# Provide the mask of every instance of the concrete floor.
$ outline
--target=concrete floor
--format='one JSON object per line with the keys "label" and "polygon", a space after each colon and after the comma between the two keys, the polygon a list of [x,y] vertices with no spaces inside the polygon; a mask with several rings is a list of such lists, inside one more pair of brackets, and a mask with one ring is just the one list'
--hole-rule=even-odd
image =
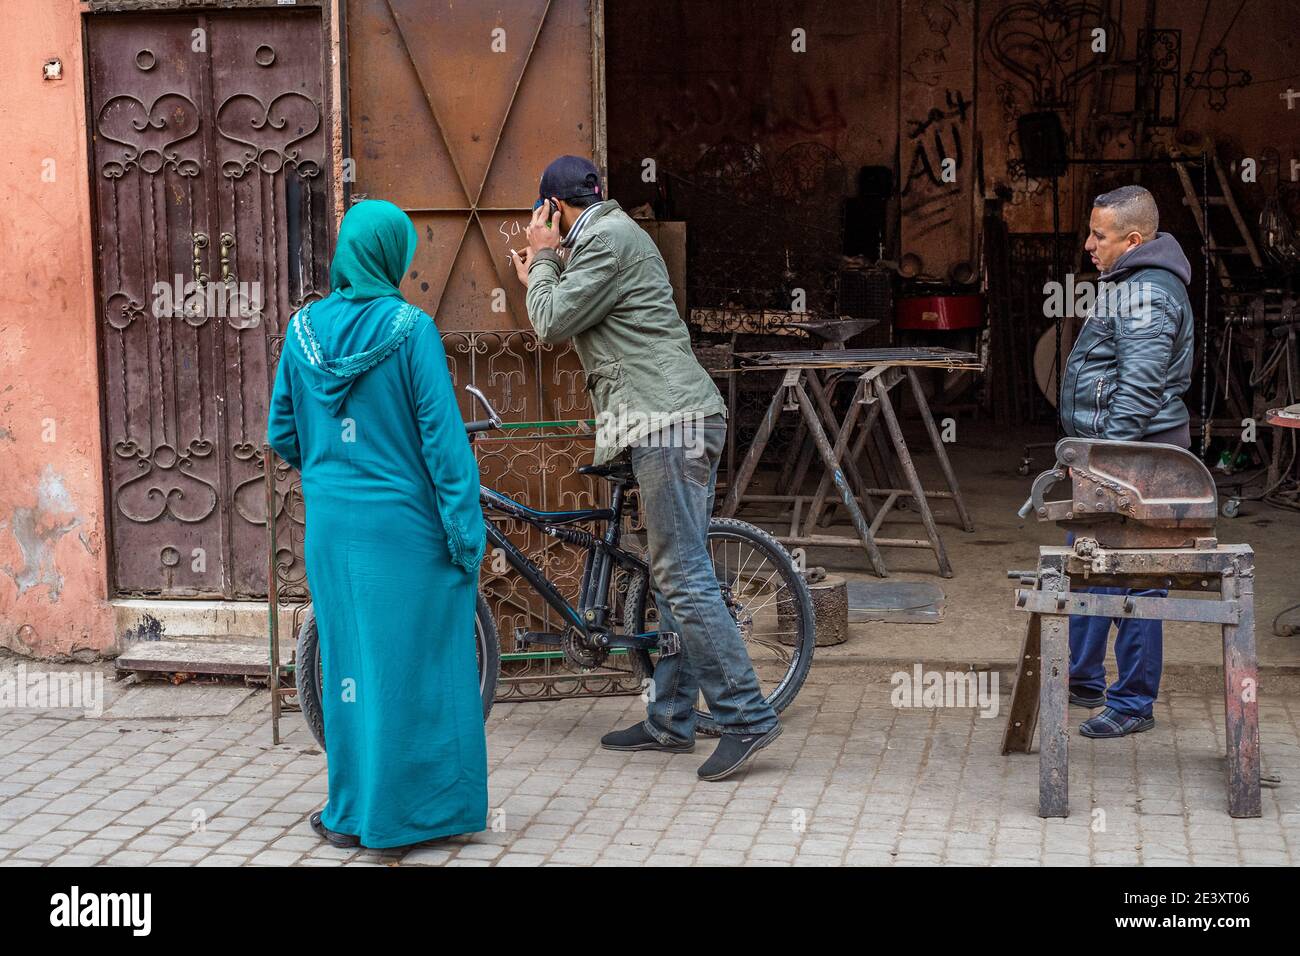
{"label": "concrete floor", "polygon": [[[883,552],[891,578],[938,583],[947,596],[944,620],[938,624],[851,624],[847,643],[817,650],[815,666],[853,666],[879,675],[916,662],[1013,669],[1019,654],[1027,615],[1013,607],[1014,582],[1005,577],[1006,570],[1034,568],[1039,546],[1064,543],[1057,525],[1017,517],[1034,477],[1054,461],[1049,449],[1037,450],[1029,478],[1017,474],[1023,443],[1050,440],[1049,430],[1027,431],[1013,439],[988,427],[959,423],[957,441],[947,447],[976,529],[972,534],[960,530],[952,503],[937,499],[933,507],[955,575],[947,580],[940,577],[931,551],[890,548]],[[1256,601],[1257,639],[1262,684],[1300,694],[1300,635],[1279,637],[1270,630],[1275,614],[1300,601],[1300,514],[1257,503],[1244,503],[1237,519],[1219,518],[1218,535],[1223,543],[1247,542],[1257,553]],[[1212,691],[1220,687],[1221,643],[1217,626],[1173,623],[1166,625],[1165,662],[1169,687]],[[860,549],[823,547],[808,549],[807,564],[825,566],[832,574],[877,581]],[[908,429],[909,444],[927,490],[943,488],[937,462],[927,443]],[[891,537],[925,538],[918,513],[897,510],[880,532]],[[751,505],[738,515],[781,534],[789,526],[761,519],[760,505]],[[829,528],[829,533],[852,536],[847,521]],[[1300,622],[1300,611],[1285,619]]]}

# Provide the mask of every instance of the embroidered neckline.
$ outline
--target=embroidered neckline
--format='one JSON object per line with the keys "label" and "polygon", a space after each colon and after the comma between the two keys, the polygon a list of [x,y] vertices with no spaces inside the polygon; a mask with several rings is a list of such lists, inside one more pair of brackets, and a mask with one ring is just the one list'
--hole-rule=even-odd
{"label": "embroidered neckline", "polygon": [[370,369],[386,358],[403,343],[414,327],[421,314],[420,310],[412,304],[403,302],[390,321],[390,336],[384,343],[366,352],[340,360],[327,360],[310,320],[310,308],[313,303],[307,303],[295,314],[293,323],[296,335],[304,356],[311,365],[319,367],[337,376],[347,378],[354,377]]}

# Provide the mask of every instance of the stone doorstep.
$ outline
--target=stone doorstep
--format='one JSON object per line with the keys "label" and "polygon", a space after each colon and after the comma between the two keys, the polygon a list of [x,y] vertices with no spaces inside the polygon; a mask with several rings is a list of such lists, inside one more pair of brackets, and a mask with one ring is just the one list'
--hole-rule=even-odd
{"label": "stone doorstep", "polygon": [[[182,672],[206,675],[264,676],[268,674],[268,608],[265,601],[122,599],[111,602],[114,610],[118,671]],[[287,664],[293,651],[292,608],[280,614],[281,662]]]}
{"label": "stone doorstep", "polygon": [[[222,642],[212,640],[190,641],[132,641],[123,647],[114,664],[118,671],[175,673],[179,672],[204,675],[247,676],[267,677],[269,670],[269,647],[265,638],[260,641]],[[293,649],[292,642],[281,642],[279,650],[281,665],[289,664]]]}
{"label": "stone doorstep", "polygon": [[[265,641],[268,633],[268,607],[266,601],[239,601],[156,599],[119,599],[111,602],[114,614],[115,633],[120,646],[138,640],[155,641],[181,639],[187,641],[214,640],[220,642],[249,640]],[[292,612],[281,613],[281,636],[288,635],[292,626]]]}

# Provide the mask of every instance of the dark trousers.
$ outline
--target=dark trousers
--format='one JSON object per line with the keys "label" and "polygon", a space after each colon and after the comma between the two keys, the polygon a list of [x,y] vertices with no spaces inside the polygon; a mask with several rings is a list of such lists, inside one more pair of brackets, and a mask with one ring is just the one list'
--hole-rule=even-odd
{"label": "dark trousers", "polygon": [[[1115,683],[1106,688],[1104,666],[1112,618],[1072,615],[1069,624],[1070,661],[1070,682],[1072,689],[1092,695],[1105,691],[1107,705],[1122,713],[1149,717],[1158,694],[1163,662],[1163,626],[1160,620],[1114,619],[1117,629],[1115,651],[1118,673]],[[1179,427],[1143,437],[1143,441],[1190,447],[1190,430],[1185,424]],[[1132,590],[1094,587],[1079,589],[1087,593],[1166,597],[1168,590]],[[1068,535],[1067,543],[1073,544],[1073,535]]]}

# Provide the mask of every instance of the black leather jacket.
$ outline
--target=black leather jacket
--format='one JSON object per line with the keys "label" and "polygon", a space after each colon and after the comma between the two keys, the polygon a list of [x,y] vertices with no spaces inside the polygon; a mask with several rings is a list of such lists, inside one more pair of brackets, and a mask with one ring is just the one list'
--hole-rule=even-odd
{"label": "black leather jacket", "polygon": [[1194,353],[1194,318],[1186,289],[1191,277],[1190,266],[1176,240],[1165,232],[1122,255],[1110,272],[1102,274],[1095,302],[1067,361],[1061,384],[1059,411],[1065,433],[1072,437],[1134,440],[1188,423],[1190,415],[1182,399],[1190,384]]}

